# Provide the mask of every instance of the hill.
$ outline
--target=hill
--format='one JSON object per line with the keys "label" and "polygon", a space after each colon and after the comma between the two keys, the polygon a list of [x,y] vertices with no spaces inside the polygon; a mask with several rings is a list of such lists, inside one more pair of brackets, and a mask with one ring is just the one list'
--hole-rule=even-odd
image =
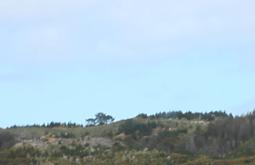
{"label": "hill", "polygon": [[126,120],[112,122],[113,118],[109,118],[111,122],[99,122],[85,126],[72,123],[51,123],[47,125],[15,126],[0,130],[0,164],[11,165],[25,165],[29,164],[56,165],[103,164],[107,165],[128,164],[152,165],[156,164],[160,165],[164,164],[169,165],[231,165],[255,165],[255,113],[250,113],[244,116],[235,116],[218,111],[207,113],[195,113],[189,112],[183,113],[178,111],[176,112],[165,112],[152,115],[140,114],[136,117]]}

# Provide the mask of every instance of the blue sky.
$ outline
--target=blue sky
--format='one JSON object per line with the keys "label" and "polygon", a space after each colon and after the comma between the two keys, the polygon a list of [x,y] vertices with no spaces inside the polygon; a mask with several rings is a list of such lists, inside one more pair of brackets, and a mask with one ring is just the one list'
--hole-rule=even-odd
{"label": "blue sky", "polygon": [[243,114],[255,108],[255,95],[254,91],[255,77],[255,13],[253,9],[255,2],[251,0],[227,0],[223,1],[196,0],[192,1],[184,0],[178,1],[160,0],[156,1],[148,0],[131,0],[127,1],[119,0],[102,1],[98,0],[22,0],[0,1],[0,123],[0,128],[16,124],[46,123],[52,121],[71,121],[81,123],[98,112],[104,112],[112,115],[118,119],[128,118],[141,113],[152,113],[171,110],[196,111],[225,110],[235,114]]}

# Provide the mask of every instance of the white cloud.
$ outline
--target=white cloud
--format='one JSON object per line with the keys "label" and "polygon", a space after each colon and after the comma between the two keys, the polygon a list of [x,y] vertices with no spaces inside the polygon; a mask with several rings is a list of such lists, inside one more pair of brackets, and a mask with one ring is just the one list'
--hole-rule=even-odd
{"label": "white cloud", "polygon": [[[150,56],[177,54],[186,49],[206,45],[213,48],[224,47],[229,47],[233,49],[238,45],[241,47],[246,46],[252,41],[255,36],[255,20],[253,8],[255,4],[252,0],[230,0],[222,1],[218,0],[210,1],[195,0],[191,1],[186,0],[176,1],[158,0],[160,1],[144,0],[139,1],[131,0],[127,1],[121,0],[102,1],[98,0],[57,0],[53,1],[49,0],[9,0],[0,2],[0,32],[7,33],[6,37],[10,37],[9,42],[9,46],[1,48],[1,50],[9,53],[0,54],[7,54],[15,59],[22,60],[40,61],[77,60],[117,58],[133,59],[140,58],[146,58]],[[1,38],[0,42],[5,42],[6,38]]]}

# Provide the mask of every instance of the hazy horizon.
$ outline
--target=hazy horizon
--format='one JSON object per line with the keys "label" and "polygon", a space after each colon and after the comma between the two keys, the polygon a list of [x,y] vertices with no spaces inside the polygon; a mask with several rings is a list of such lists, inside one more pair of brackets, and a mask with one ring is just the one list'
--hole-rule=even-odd
{"label": "hazy horizon", "polygon": [[85,123],[86,118],[93,117],[95,113],[102,112],[112,115],[118,120],[132,117],[140,113],[152,114],[157,112],[173,110],[194,111],[202,112],[220,110],[235,114],[244,114],[255,109],[254,85],[255,81],[255,20],[254,1],[248,0],[204,1],[200,0],[190,1],[183,0],[178,2],[165,0],[153,1],[136,1],[132,0],[128,1],[71,0],[35,0],[9,0],[0,2],[0,114],[2,118],[0,122],[0,127],[5,127],[13,125],[40,124],[53,121]]}

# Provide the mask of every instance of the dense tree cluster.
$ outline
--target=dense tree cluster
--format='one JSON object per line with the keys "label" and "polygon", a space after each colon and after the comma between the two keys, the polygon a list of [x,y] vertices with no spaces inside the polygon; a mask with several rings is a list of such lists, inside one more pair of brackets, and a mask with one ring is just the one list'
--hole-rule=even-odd
{"label": "dense tree cluster", "polygon": [[204,132],[199,131],[195,132],[195,135],[193,140],[194,144],[191,146],[193,146],[192,151],[199,151],[217,155],[220,154],[224,155],[226,153],[238,147],[246,141],[255,137],[255,111],[253,112],[248,114],[244,116],[238,116],[234,118],[228,118],[220,119],[209,124],[207,130]]}
{"label": "dense tree cluster", "polygon": [[[192,153],[196,153],[207,154],[221,157],[234,150],[241,146],[248,141],[255,138],[255,111],[246,115],[242,116],[237,116],[233,117],[232,114],[227,114],[226,112],[218,111],[211,112],[207,113],[198,113],[174,111],[175,112],[164,112],[149,116],[145,114],[139,114],[136,121],[132,119],[128,120],[121,125],[120,128],[121,131],[127,134],[132,134],[138,131],[140,132],[157,128],[162,129],[157,136],[152,136],[144,143],[144,147],[155,148],[166,151],[176,151],[184,153],[188,152]],[[175,119],[198,120],[205,125],[194,125],[195,127],[194,131],[190,131],[189,129],[181,129],[181,126],[176,125],[176,129],[170,129],[170,131],[159,125],[158,124],[154,127],[148,127],[148,125],[138,123],[140,117],[144,121],[154,121],[160,119]],[[139,145],[143,143],[140,139]]]}
{"label": "dense tree cluster", "polygon": [[208,112],[195,112],[187,111],[189,112],[175,111],[172,111],[168,112],[163,112],[157,113],[153,115],[148,115],[143,113],[138,115],[137,117],[144,118],[157,119],[161,118],[170,119],[183,119],[192,120],[196,119],[210,121],[214,120],[218,118],[233,118],[233,116],[232,114],[228,114],[224,111],[213,111],[206,113]]}
{"label": "dense tree cluster", "polygon": [[157,127],[157,124],[154,122],[152,122],[142,123],[132,119],[127,119],[129,120],[123,121],[125,122],[121,124],[119,128],[119,132],[122,133],[135,135],[134,134],[138,135],[137,134],[144,136],[147,135],[149,135],[153,129]]}

